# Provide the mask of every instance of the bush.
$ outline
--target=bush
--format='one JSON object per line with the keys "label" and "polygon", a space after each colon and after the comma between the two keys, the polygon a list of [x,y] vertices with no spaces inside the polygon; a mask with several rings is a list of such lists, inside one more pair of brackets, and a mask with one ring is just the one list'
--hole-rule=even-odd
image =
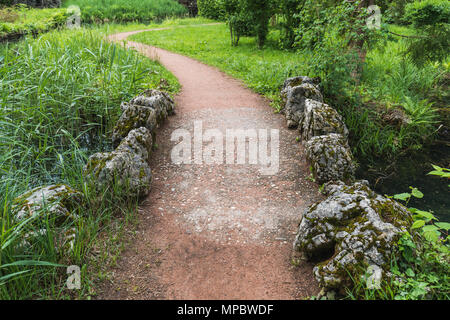
{"label": "bush", "polygon": [[448,49],[450,46],[450,2],[446,0],[426,0],[424,1],[411,3],[406,6],[406,11],[405,20],[409,21],[416,28],[418,32],[417,36],[410,37],[407,51],[418,65],[421,65],[428,61],[440,61],[448,56]]}
{"label": "bush", "polygon": [[442,23],[450,23],[450,3],[446,0],[425,0],[423,1],[417,1],[406,6],[406,12],[404,20],[413,24],[413,26],[417,28],[434,25]]}
{"label": "bush", "polygon": [[258,47],[261,48],[264,46],[269,30],[269,20],[273,13],[274,6],[274,2],[270,0],[243,0],[242,6],[242,10],[247,13],[254,28],[255,33],[257,38]]}
{"label": "bush", "polygon": [[225,0],[197,0],[198,12],[199,15],[203,17],[215,20],[224,21],[226,18]]}

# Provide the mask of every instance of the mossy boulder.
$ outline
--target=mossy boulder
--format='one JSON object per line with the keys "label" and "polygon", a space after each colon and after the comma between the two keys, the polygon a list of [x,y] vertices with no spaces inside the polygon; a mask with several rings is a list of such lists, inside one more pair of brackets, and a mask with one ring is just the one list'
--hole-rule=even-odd
{"label": "mossy boulder", "polygon": [[148,164],[148,160],[152,143],[152,137],[149,129],[141,128],[132,130],[116,149],[112,152],[95,154],[90,157],[84,169],[84,178],[98,191],[102,191],[108,188],[114,188],[114,190],[120,190],[124,195],[140,197],[147,195],[150,190],[152,179],[152,175],[151,170]]}
{"label": "mossy boulder", "polygon": [[57,185],[43,186],[35,188],[21,195],[13,200],[12,212],[16,220],[20,221],[27,218],[40,216],[42,217],[47,216],[58,224],[61,224],[68,219],[76,219],[77,217],[73,211],[83,202],[83,194],[64,184],[59,184]]}
{"label": "mossy boulder", "polygon": [[121,116],[113,129],[112,138],[114,146],[119,145],[122,140],[126,137],[131,130],[143,127],[147,128],[152,134],[154,136],[157,126],[165,120],[167,116],[174,113],[174,102],[167,93],[156,90],[149,90],[133,99],[128,103],[122,103],[121,108],[123,112]]}
{"label": "mossy boulder", "polygon": [[391,255],[396,254],[397,243],[402,234],[409,229],[412,223],[412,218],[410,213],[406,208],[395,201],[379,195],[370,189],[366,181],[360,181],[347,186],[343,182],[326,184],[324,188],[328,198],[311,206],[303,215],[294,244],[294,249],[304,253],[308,259],[319,262],[314,269],[314,275],[322,287],[328,290],[337,290],[352,286],[351,277],[358,279],[364,275],[369,268],[382,270],[382,278],[390,277],[389,271]]}
{"label": "mossy boulder", "polygon": [[144,127],[140,127],[142,128],[135,129],[130,132],[125,139],[123,139],[119,146],[116,149],[116,151],[121,152],[127,152],[131,153],[140,157],[146,161],[150,161],[149,160],[152,150],[153,142],[153,138],[150,131]]}
{"label": "mossy boulder", "polygon": [[305,83],[308,83],[315,86],[320,90],[319,86],[321,81],[320,78],[316,77],[317,78],[312,78],[305,76],[295,76],[297,77],[292,77],[285,80],[281,88],[281,95],[283,99],[284,103],[286,103],[287,93],[289,89],[294,87],[299,86]]}
{"label": "mossy boulder", "polygon": [[287,87],[282,93],[286,102],[283,111],[286,117],[288,127],[293,128],[297,127],[303,121],[304,115],[305,105],[305,101],[308,99],[316,100],[323,103],[323,97],[318,88],[318,87],[310,83],[302,83],[301,85],[292,87]]}
{"label": "mossy boulder", "polygon": [[335,133],[340,134],[346,137],[348,136],[348,130],[341,117],[335,109],[324,103],[315,100],[307,99],[305,100],[304,118],[300,126],[301,137],[305,142],[315,136],[326,135],[330,133]]}
{"label": "mossy boulder", "polygon": [[175,106],[174,102],[171,98],[168,93],[162,91],[156,90],[146,90],[144,93],[136,97],[130,101],[130,105],[131,104],[142,106],[150,107],[154,108],[157,112],[158,118],[160,121],[164,121],[166,117],[175,114]]}
{"label": "mossy boulder", "polygon": [[12,213],[16,221],[20,222],[31,217],[35,218],[31,222],[24,225],[25,230],[29,230],[23,236],[21,244],[27,251],[33,251],[33,245],[42,240],[42,237],[49,238],[47,230],[47,219],[52,229],[51,235],[53,239],[55,248],[60,252],[70,253],[73,249],[76,238],[76,229],[71,227],[78,217],[77,212],[80,212],[79,207],[83,204],[84,198],[83,194],[64,184],[39,187],[25,193],[13,200]]}
{"label": "mossy boulder", "polygon": [[331,181],[350,181],[353,179],[356,167],[350,148],[347,141],[346,137],[340,134],[333,133],[325,135],[313,137],[306,142],[305,141],[306,156],[311,165],[312,170],[315,180],[319,183],[323,183]]}

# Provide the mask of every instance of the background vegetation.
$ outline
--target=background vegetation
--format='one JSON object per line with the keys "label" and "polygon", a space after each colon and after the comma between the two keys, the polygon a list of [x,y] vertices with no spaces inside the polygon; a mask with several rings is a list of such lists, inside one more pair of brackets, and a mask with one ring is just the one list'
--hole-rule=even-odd
{"label": "background vegetation", "polygon": [[187,9],[175,0],[69,0],[64,2],[64,6],[76,5],[80,7],[81,11],[81,18],[83,23],[101,23],[110,22],[121,23],[136,22],[149,23],[155,21],[161,21],[168,17],[183,16],[187,15]]}
{"label": "background vegetation", "polygon": [[[29,9],[22,7],[0,8],[0,41],[29,34],[33,36],[16,43],[0,43],[0,202],[2,206],[0,225],[0,298],[74,298],[64,289],[65,269],[57,266],[73,264],[82,266],[85,291],[77,293],[83,298],[94,294],[88,273],[101,279],[106,277],[105,268],[114,262],[122,246],[121,235],[135,220],[137,200],[107,195],[96,197],[82,184],[81,171],[87,158],[94,152],[110,150],[108,135],[119,113],[119,105],[146,88],[157,88],[162,78],[168,80],[167,90],[173,93],[179,89],[176,79],[157,63],[104,41],[105,33],[149,28],[148,23],[186,15],[186,10],[174,0],[68,0],[63,6],[77,5],[81,8],[83,28],[79,30],[59,30],[38,37],[39,33],[64,26],[65,9]],[[272,99],[274,108],[280,110],[279,88],[287,77],[301,75],[320,76],[327,101],[339,110],[349,128],[352,148],[364,172],[375,172],[376,183],[402,170],[406,176],[417,175],[413,168],[430,161],[417,155],[435,155],[441,167],[448,167],[450,134],[448,97],[449,63],[449,2],[444,0],[414,0],[377,1],[383,12],[381,29],[369,29],[366,24],[368,1],[308,0],[198,0],[200,19],[168,20],[163,25],[170,30],[137,34],[132,39],[181,53],[213,65],[242,80],[252,89]],[[404,253],[401,260],[393,262],[392,270],[397,276],[398,283],[385,284],[382,291],[371,292],[360,286],[350,293],[348,298],[448,299],[448,228],[431,212],[412,209],[417,223],[399,244]],[[66,183],[83,192],[86,199],[76,210],[82,217],[70,225],[78,230],[74,252],[67,254],[55,250],[53,221],[30,219],[18,225],[11,217],[11,200],[33,187],[52,183]],[[48,229],[29,249],[20,244],[26,234],[41,228]],[[415,200],[427,200],[428,192],[411,191],[408,198],[402,193],[395,198],[416,205]],[[442,196],[431,193],[448,212],[448,188]],[[211,22],[210,18],[224,22],[218,25],[201,26],[197,25]],[[406,157],[416,161],[402,169]]]}
{"label": "background vegetation", "polygon": [[67,17],[65,9],[40,9],[42,10],[31,9],[25,6],[6,7],[2,8],[0,7],[0,41],[11,40],[17,39],[27,34],[31,34],[35,35],[39,33],[45,32],[65,24]]}

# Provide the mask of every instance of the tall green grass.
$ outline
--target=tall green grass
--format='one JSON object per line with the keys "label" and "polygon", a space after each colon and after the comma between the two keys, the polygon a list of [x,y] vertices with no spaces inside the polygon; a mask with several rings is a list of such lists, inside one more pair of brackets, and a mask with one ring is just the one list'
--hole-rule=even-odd
{"label": "tall green grass", "polygon": [[175,0],[69,0],[64,2],[64,6],[76,5],[80,7],[82,22],[87,23],[95,23],[114,22],[118,23],[131,22],[140,22],[149,23],[152,21],[161,21],[166,18],[183,16],[187,14],[187,9]]}
{"label": "tall green grass", "polygon": [[[172,93],[178,89],[177,80],[160,65],[136,53],[105,41],[103,34],[94,30],[80,30],[72,31],[68,30],[48,33],[35,40],[27,39],[17,44],[0,46],[0,231],[0,299],[41,298],[60,298],[68,295],[63,282],[67,276],[64,268],[54,267],[55,263],[66,265],[72,264],[85,265],[98,235],[113,215],[121,217],[125,223],[131,221],[138,201],[107,195],[97,196],[85,187],[82,178],[82,169],[87,159],[93,152],[110,150],[109,134],[120,112],[120,102],[128,100],[144,89],[157,87],[162,78],[168,79]],[[14,220],[11,214],[11,203],[14,198],[33,187],[55,183],[65,183],[83,192],[86,199],[77,210],[81,218],[65,227],[75,227],[78,237],[73,251],[69,256],[55,250],[54,239],[58,231],[51,220],[39,218],[20,223]],[[26,234],[43,228],[49,232],[37,236],[31,248],[21,245]],[[85,266],[82,271],[85,277],[87,270]],[[124,190],[113,190],[118,194]],[[24,260],[29,262],[17,263]]]}

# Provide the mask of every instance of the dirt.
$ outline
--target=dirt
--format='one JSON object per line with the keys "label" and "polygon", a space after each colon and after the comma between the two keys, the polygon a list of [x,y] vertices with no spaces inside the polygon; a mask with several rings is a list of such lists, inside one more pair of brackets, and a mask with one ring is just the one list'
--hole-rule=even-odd
{"label": "dirt", "polygon": [[[296,257],[292,245],[302,212],[321,197],[315,184],[307,179],[310,173],[301,144],[296,142],[297,132],[288,130],[283,115],[275,114],[266,99],[248,89],[240,82],[211,67],[190,58],[160,49],[133,42],[126,42],[127,46],[135,48],[150,58],[157,59],[178,78],[183,89],[175,98],[177,113],[158,130],[156,141],[158,147],[150,163],[154,177],[151,193],[140,206],[138,232],[112,272],[112,278],[101,286],[99,299],[300,299],[316,294],[319,290],[312,273],[312,265]],[[194,121],[202,121],[203,130],[217,129],[224,133],[226,129],[278,129],[280,138],[280,165],[278,175],[262,175],[258,165],[216,164],[174,164],[171,160],[171,152],[176,142],[171,141],[171,133],[177,129],[185,129],[193,133]],[[110,40],[122,41],[137,31],[112,35]]]}

